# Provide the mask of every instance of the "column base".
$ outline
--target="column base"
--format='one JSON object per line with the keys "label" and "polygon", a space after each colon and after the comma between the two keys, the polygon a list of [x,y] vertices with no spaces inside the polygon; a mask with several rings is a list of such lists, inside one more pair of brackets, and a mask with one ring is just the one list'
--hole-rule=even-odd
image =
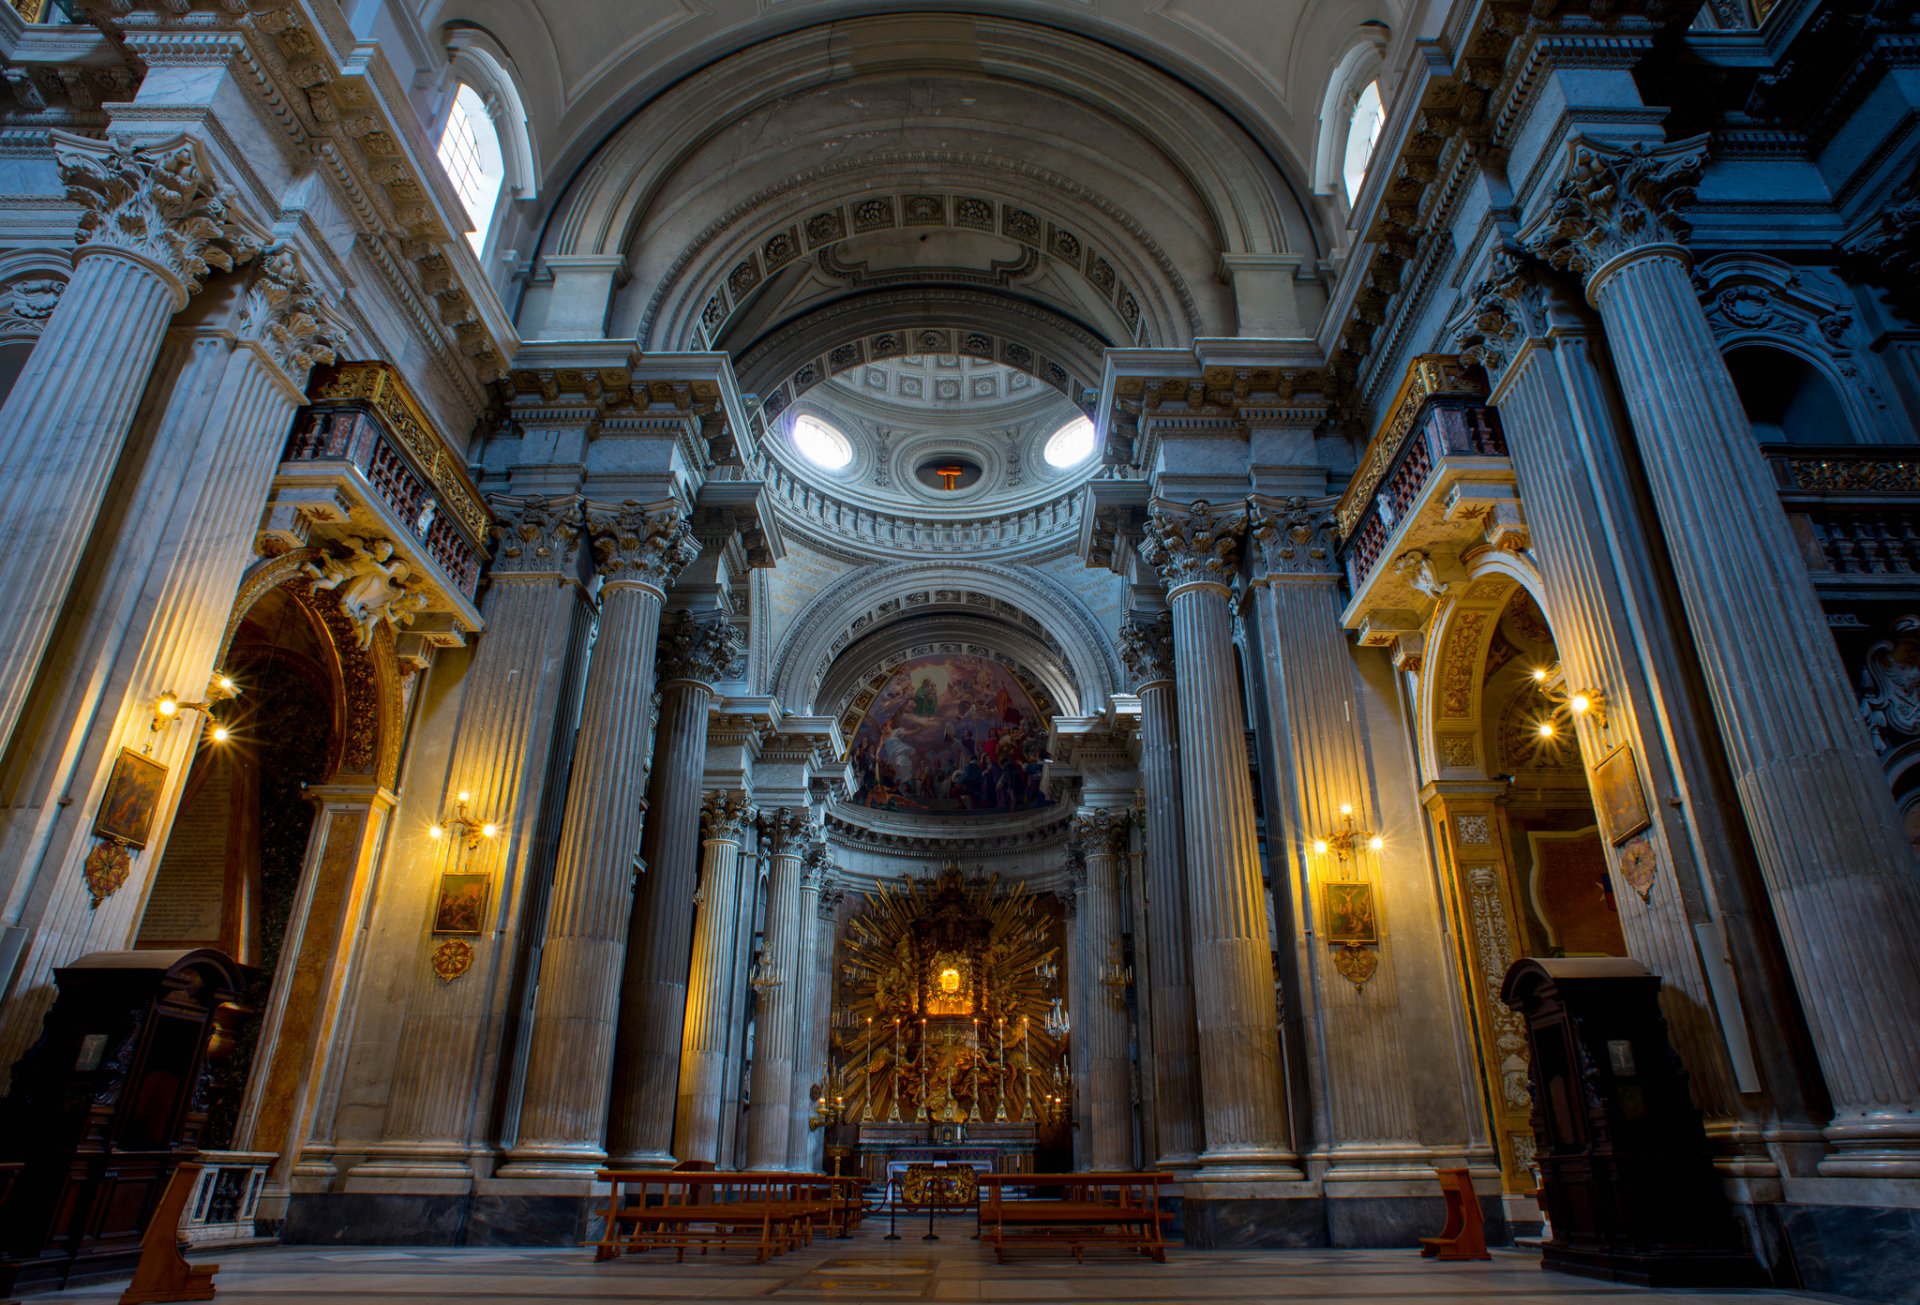
{"label": "column base", "polygon": [[1249,1146],[1209,1148],[1197,1157],[1196,1180],[1203,1181],[1260,1182],[1291,1182],[1305,1179],[1297,1155],[1284,1149]]}
{"label": "column base", "polygon": [[513,1179],[546,1180],[578,1180],[591,1182],[596,1171],[607,1167],[608,1159],[604,1149],[570,1144],[516,1146],[508,1153],[507,1162],[496,1171],[497,1177]]}
{"label": "column base", "polygon": [[666,1151],[649,1151],[645,1152],[632,1152],[617,1156],[608,1157],[605,1162],[605,1167],[611,1169],[634,1169],[639,1170],[662,1169],[671,1169],[678,1161],[674,1155]]}
{"label": "column base", "polygon": [[1920,1115],[1903,1112],[1869,1115],[1830,1125],[1822,1131],[1832,1151],[1818,1162],[1818,1172],[1822,1177],[1920,1179]]}

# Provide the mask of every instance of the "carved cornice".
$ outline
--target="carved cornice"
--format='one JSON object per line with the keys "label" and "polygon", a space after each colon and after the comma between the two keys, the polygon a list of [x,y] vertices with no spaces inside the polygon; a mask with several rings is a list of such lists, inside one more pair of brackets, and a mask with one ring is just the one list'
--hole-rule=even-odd
{"label": "carved cornice", "polygon": [[515,574],[555,574],[564,577],[575,575],[577,552],[584,526],[580,509],[581,500],[576,497],[530,497],[515,499],[497,496],[490,501],[499,518],[497,533],[499,542],[492,564],[493,577]]}
{"label": "carved cornice", "polygon": [[1256,546],[1258,559],[1257,574],[1272,576],[1332,576],[1338,574],[1337,543],[1332,499],[1299,497],[1253,501],[1248,531]]}
{"label": "carved cornice", "polygon": [[1681,217],[1678,209],[1691,202],[1706,163],[1705,135],[1658,146],[1637,142],[1620,147],[1576,137],[1568,145],[1567,171],[1542,222],[1522,239],[1526,248],[1550,264],[1588,278],[1612,260],[1643,246],[1683,244],[1691,233],[1691,224]]}
{"label": "carved cornice", "polygon": [[757,813],[746,793],[733,789],[708,790],[702,797],[701,817],[703,837],[710,841],[740,842],[749,826],[755,820]]}
{"label": "carved cornice", "polygon": [[253,342],[298,392],[305,389],[312,366],[333,363],[350,330],[323,306],[321,293],[305,275],[296,252],[283,247],[261,256],[250,279],[237,316],[240,338]]}
{"label": "carved cornice", "polygon": [[1170,612],[1163,612],[1151,617],[1140,614],[1129,616],[1120,627],[1117,640],[1119,653],[1136,686],[1156,681],[1173,679],[1175,671],[1175,650]]}
{"label": "carved cornice", "polygon": [[711,683],[730,676],[746,653],[745,641],[731,619],[721,612],[700,617],[689,611],[668,612],[662,619],[656,670],[661,680],[683,679]]}
{"label": "carved cornice", "polygon": [[1247,524],[1244,506],[1238,503],[1223,511],[1216,511],[1209,502],[1202,500],[1186,505],[1157,501],[1151,505],[1138,555],[1158,573],[1169,589],[1182,585],[1205,582],[1229,586],[1237,570],[1241,537]]}
{"label": "carved cornice", "polygon": [[699,546],[691,531],[686,510],[677,503],[643,504],[629,500],[612,509],[589,504],[589,520],[595,568],[608,584],[644,584],[663,590],[698,556]]}
{"label": "carved cornice", "polygon": [[1083,855],[1101,855],[1115,858],[1125,853],[1130,821],[1129,813],[1125,809],[1102,808],[1090,808],[1079,812],[1074,816],[1071,827],[1072,844]]}
{"label": "carved cornice", "polygon": [[216,186],[203,164],[197,143],[184,136],[149,146],[138,146],[124,138],[100,141],[55,130],[49,133],[67,199],[83,208],[77,232],[80,253],[117,251],[129,254],[171,278],[180,305],[198,291],[211,268],[227,270],[254,257],[265,244],[260,231],[236,210],[233,190]]}
{"label": "carved cornice", "polygon": [[761,812],[757,817],[756,824],[762,849],[773,855],[804,855],[805,849],[802,844],[817,839],[817,832],[808,812],[803,808],[782,806],[774,810]]}

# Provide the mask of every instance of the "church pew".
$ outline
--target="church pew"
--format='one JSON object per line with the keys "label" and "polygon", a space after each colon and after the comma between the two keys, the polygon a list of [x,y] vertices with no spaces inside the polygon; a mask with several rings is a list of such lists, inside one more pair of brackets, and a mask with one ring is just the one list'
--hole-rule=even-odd
{"label": "church pew", "polygon": [[[1171,1217],[1160,1209],[1159,1192],[1168,1175],[1162,1173],[1079,1173],[1055,1175],[997,1174],[980,1176],[983,1193],[980,1215],[983,1239],[993,1246],[998,1259],[1005,1262],[1010,1245],[1023,1244],[1066,1246],[1080,1263],[1087,1246],[1108,1245],[1137,1252],[1164,1264],[1167,1252],[1162,1224]],[[1063,1198],[1009,1198],[1007,1187],[1058,1187],[1068,1194]]]}

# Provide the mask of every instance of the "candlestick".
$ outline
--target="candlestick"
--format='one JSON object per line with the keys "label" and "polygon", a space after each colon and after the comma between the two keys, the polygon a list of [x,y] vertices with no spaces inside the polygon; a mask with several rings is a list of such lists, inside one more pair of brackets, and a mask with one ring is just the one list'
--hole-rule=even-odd
{"label": "candlestick", "polygon": [[1022,1026],[1023,1076],[1025,1082],[1025,1120],[1030,1123],[1033,1119],[1032,1100],[1032,1090],[1029,1017],[1022,1015]]}
{"label": "candlestick", "polygon": [[895,1019],[893,1073],[894,1080],[892,1096],[887,1122],[900,1122],[899,1108],[901,1088],[901,1058],[900,1019],[896,1015]]}
{"label": "candlestick", "polygon": [[865,1054],[863,1059],[864,1081],[867,1088],[862,1104],[862,1121],[871,1114],[872,1074],[872,1017],[868,1016],[866,1020]]}
{"label": "candlestick", "polygon": [[1006,1098],[1007,1092],[1004,1035],[1004,1016],[997,1019],[998,1053],[996,1068],[996,1103],[995,1122],[1007,1122]]}

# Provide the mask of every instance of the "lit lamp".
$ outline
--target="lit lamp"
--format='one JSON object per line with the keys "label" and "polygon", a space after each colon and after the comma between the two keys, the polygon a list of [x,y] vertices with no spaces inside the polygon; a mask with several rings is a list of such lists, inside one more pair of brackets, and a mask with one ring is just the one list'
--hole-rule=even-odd
{"label": "lit lamp", "polygon": [[482,841],[497,839],[501,833],[499,823],[471,817],[468,812],[471,793],[463,790],[458,793],[455,813],[429,826],[428,835],[436,840],[451,836],[464,841],[468,849],[477,848]]}
{"label": "lit lamp", "polygon": [[1358,847],[1364,845],[1369,851],[1378,852],[1384,849],[1384,839],[1378,833],[1357,829],[1353,805],[1343,803],[1339,809],[1345,827],[1336,832],[1322,835],[1313,840],[1311,847],[1314,855],[1325,855],[1331,851],[1344,861],[1350,857]]}
{"label": "lit lamp", "polygon": [[213,715],[213,706],[236,698],[241,691],[237,683],[226,673],[215,671],[205,691],[205,701],[183,701],[175,690],[165,690],[153,703],[150,731],[157,732],[178,720],[182,712],[195,711],[206,713],[211,727],[210,733],[215,742],[224,743],[231,738],[231,729]]}
{"label": "lit lamp", "polygon": [[[1530,674],[1537,691],[1559,710],[1563,710],[1575,721],[1588,718],[1605,723],[1605,697],[1601,690],[1589,688],[1570,689],[1566,686],[1564,670],[1557,664],[1551,668],[1534,668]],[[1559,728],[1550,716],[1536,727],[1537,735],[1544,740],[1556,738]]]}

